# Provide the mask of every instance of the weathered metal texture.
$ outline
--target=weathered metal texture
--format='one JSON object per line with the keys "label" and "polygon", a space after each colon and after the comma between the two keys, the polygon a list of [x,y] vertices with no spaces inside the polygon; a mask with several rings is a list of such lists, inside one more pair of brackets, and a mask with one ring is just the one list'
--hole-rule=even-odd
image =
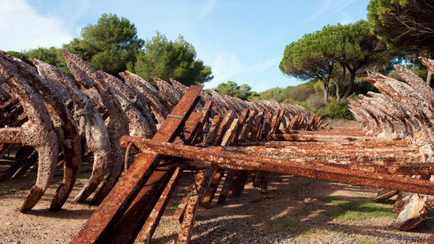
{"label": "weathered metal texture", "polygon": [[211,122],[211,125],[208,133],[206,137],[205,138],[205,144],[208,145],[213,145],[217,137],[217,133],[218,131],[223,118],[222,117],[220,114],[216,114]]}
{"label": "weathered metal texture", "polygon": [[0,128],[0,143],[21,143],[23,140],[22,135],[23,137],[23,129],[21,128]]}
{"label": "weathered metal texture", "polygon": [[[58,138],[65,158],[64,169],[64,174],[62,182],[57,189],[52,201],[50,208],[50,210],[57,210],[61,208],[66,201],[74,185],[78,175],[78,171],[81,163],[81,142],[77,125],[70,110],[66,108],[65,103],[68,98],[68,93],[59,85],[49,79],[45,79],[43,75],[38,75],[33,67],[26,64],[25,67],[32,75],[33,79],[29,79],[29,83],[40,93],[46,103],[53,121]],[[40,61],[32,59],[32,63],[36,64]]]}
{"label": "weathered metal texture", "polygon": [[[212,103],[208,101],[200,112],[192,112],[188,119],[185,123],[183,130],[183,140],[178,137],[175,139],[175,143],[190,143],[201,128],[206,120],[207,120]],[[164,200],[164,195],[155,206],[153,210],[154,215],[161,216],[157,218],[148,218],[145,223],[142,231],[147,233],[144,239],[150,240],[154,231],[165,209],[168,199]],[[137,198],[139,198],[143,195],[146,196],[146,192],[142,189]],[[134,214],[134,218],[140,218],[143,214],[142,212],[140,215]],[[177,182],[178,173],[174,175],[177,177],[172,180]],[[177,171],[181,170],[178,167],[176,170]],[[143,218],[147,218],[144,215]],[[138,207],[140,208],[140,204]],[[147,235],[150,234],[150,236]]]}
{"label": "weathered metal texture", "polygon": [[167,155],[175,156],[195,160],[208,161],[218,166],[233,169],[262,170],[273,172],[283,173],[321,179],[351,184],[365,185],[369,186],[400,190],[425,194],[434,195],[434,189],[431,188],[434,184],[427,180],[423,180],[368,172],[357,170],[350,171],[340,168],[321,165],[314,162],[304,162],[301,160],[295,160],[277,159],[262,157],[224,149],[220,147],[197,148],[192,146],[182,145],[174,145],[170,143],[164,143],[158,144],[143,138],[131,138],[130,136],[129,141],[133,141],[142,151],[157,152]]}
{"label": "weathered metal texture", "polygon": [[[121,136],[128,135],[128,119],[123,110],[118,100],[116,99],[114,90],[106,83],[101,73],[98,73],[79,57],[62,49],[62,52],[68,67],[81,86],[89,91],[89,94],[97,96],[98,95],[92,93],[97,93],[108,113],[110,118],[107,126],[110,142],[110,157],[108,163],[109,175],[104,179],[101,187],[92,200],[95,203],[99,203],[105,198],[116,182],[122,172],[123,158],[125,151],[120,145],[119,140]],[[96,188],[99,182],[95,182],[94,184],[87,184],[74,200],[81,201],[87,199]]]}
{"label": "weathered metal texture", "polygon": [[125,113],[128,118],[130,135],[136,134],[137,136],[141,136],[150,138],[157,130],[155,122],[152,117],[151,113],[148,109],[149,100],[143,96],[139,96],[137,90],[131,88],[119,79],[111,75],[101,71],[97,71],[103,78],[106,83],[110,85],[113,89],[112,89],[120,103]]}
{"label": "weathered metal texture", "polygon": [[261,130],[262,130],[263,120],[264,122],[264,116],[265,110],[263,109],[261,109],[256,116],[254,121],[252,125],[252,128],[249,135],[249,140],[253,141],[257,141],[258,135],[259,135]]}
{"label": "weathered metal texture", "polygon": [[[142,158],[142,160],[137,159],[130,168],[118,182],[103,201],[99,207],[93,214],[71,243],[93,243],[98,241],[101,236],[107,233],[119,220],[136,197],[142,187],[149,178],[151,174],[161,160],[161,156],[153,153],[152,157]],[[167,118],[164,123],[152,139],[155,143],[160,143],[164,141],[173,141],[179,126],[183,124],[183,118],[187,118],[193,108],[202,89],[200,86],[191,86],[172,111],[172,116]]]}
{"label": "weathered metal texture", "polygon": [[[432,162],[434,156],[434,152],[432,144],[434,141],[433,121],[434,109],[434,102],[433,98],[434,92],[423,80],[411,71],[395,64],[395,68],[406,82],[404,83],[388,77],[377,75],[373,78],[365,79],[377,87],[382,94],[368,93],[369,97],[362,96],[356,101],[350,103],[351,109],[355,115],[355,118],[365,126],[365,130],[372,134],[382,137],[397,138],[409,138],[411,142],[419,148],[420,159],[416,162]],[[399,215],[397,221],[396,227],[402,230],[408,230],[414,228],[425,218],[428,211],[431,208],[433,200],[432,196],[416,194],[407,194],[397,199],[396,204]],[[423,58],[420,58],[422,62],[428,69],[433,70],[434,61]]]}
{"label": "weathered metal texture", "polygon": [[218,169],[214,174],[212,178],[212,180],[205,196],[204,197],[202,204],[202,206],[209,208],[210,206],[215,195],[217,191],[218,187],[219,184],[224,173],[222,169]]}
{"label": "weathered metal texture", "polygon": [[52,125],[49,113],[41,97],[29,84],[26,80],[32,78],[28,71],[21,68],[15,59],[5,52],[0,51],[0,80],[4,80],[10,87],[19,100],[29,120],[22,125],[23,131],[23,144],[35,147],[39,154],[38,165],[38,176],[34,185],[20,209],[22,212],[30,210],[41,198],[48,186],[52,178],[57,160],[58,150],[59,144],[57,136]]}
{"label": "weathered metal texture", "polygon": [[[37,68],[40,75],[52,83],[56,83],[66,91],[69,98],[74,102],[74,117],[79,123],[79,132],[81,136],[85,138],[85,148],[94,154],[94,160],[92,173],[88,183],[88,185],[98,185],[102,178],[109,157],[110,143],[108,133],[101,116],[92,100],[78,88],[79,84],[65,73],[57,68],[48,64],[38,60],[34,60],[34,63]],[[84,150],[83,154],[87,154]]]}
{"label": "weathered metal texture", "polygon": [[164,123],[165,119],[169,112],[169,108],[162,104],[158,97],[158,91],[150,84],[146,81],[140,77],[130,72],[127,71],[119,73],[124,79],[127,85],[134,88],[138,91],[137,95],[144,97],[150,101],[149,105],[158,123],[158,128]]}
{"label": "weathered metal texture", "polygon": [[237,128],[234,133],[233,140],[233,141],[237,141],[240,136],[240,135],[242,132],[242,131],[246,125],[246,122],[248,118],[250,113],[250,109],[246,108],[244,108],[242,112],[240,114],[238,118],[239,127],[238,125]]}
{"label": "weathered metal texture", "polygon": [[284,140],[305,141],[323,141],[321,142],[337,141],[348,140],[346,141],[363,140],[381,140],[377,137],[365,136],[339,135],[323,135],[309,134],[291,133],[287,133],[285,134],[275,134],[271,137],[276,140]]}
{"label": "weathered metal texture", "polygon": [[228,193],[228,197],[231,198],[234,196],[239,196],[242,192],[247,181],[248,173],[248,171],[241,170],[236,172],[235,173],[234,178],[231,186]]}
{"label": "weathered metal texture", "polygon": [[[139,194],[134,200],[120,220],[113,228],[109,234],[104,235],[100,241],[103,243],[133,243],[154,208],[171,178],[175,170],[174,168],[157,168],[152,173],[146,184],[144,185]],[[146,192],[146,195],[141,193]]]}
{"label": "weathered metal texture", "polygon": [[172,86],[167,82],[159,78],[155,77],[154,76],[154,80],[157,85],[159,89],[159,93],[158,94],[166,101],[172,106],[176,105],[181,97],[181,93]]}
{"label": "weathered metal texture", "polygon": [[191,236],[192,231],[196,215],[199,205],[202,200],[211,181],[213,175],[216,170],[213,168],[209,168],[199,172],[195,176],[195,180],[196,184],[195,185],[197,194],[190,197],[187,201],[186,208],[183,219],[180,231],[178,234],[177,243],[182,243],[187,244],[190,242]]}
{"label": "weathered metal texture", "polygon": [[14,161],[11,165],[0,177],[0,181],[4,181],[9,180],[23,167],[28,159],[34,151],[34,148],[30,146],[24,146],[22,147],[21,147],[17,150],[16,155]]}
{"label": "weathered metal texture", "polygon": [[150,243],[153,235],[157,227],[167,205],[170,199],[172,193],[175,188],[180,172],[181,174],[181,169],[177,168],[174,172],[161,195],[158,201],[144,224],[142,229],[136,239],[136,241],[147,243]]}
{"label": "weathered metal texture", "polygon": [[226,114],[218,128],[218,129],[216,137],[215,142],[210,144],[211,145],[217,145],[221,143],[226,132],[228,128],[232,123],[236,116],[235,112],[233,110],[229,110]]}
{"label": "weathered metal texture", "polygon": [[240,141],[244,141],[248,140],[248,135],[250,131],[252,128],[254,122],[257,115],[257,111],[255,110],[250,110],[249,115],[245,122],[244,127],[243,125],[241,132],[240,130],[239,136],[237,139]]}

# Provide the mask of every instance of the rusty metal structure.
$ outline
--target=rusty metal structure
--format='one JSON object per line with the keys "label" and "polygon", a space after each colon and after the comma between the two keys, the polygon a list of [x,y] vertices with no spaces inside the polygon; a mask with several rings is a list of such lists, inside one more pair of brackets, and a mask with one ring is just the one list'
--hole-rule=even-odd
{"label": "rusty metal structure", "polygon": [[[50,209],[57,210],[62,207],[74,186],[82,159],[93,160],[93,168],[89,180],[74,199],[100,205],[71,243],[131,243],[135,241],[150,242],[180,177],[183,172],[189,172],[193,178],[189,193],[182,199],[173,216],[182,225],[176,242],[189,243],[198,206],[209,207],[214,201],[223,205],[227,199],[241,194],[248,179],[253,179],[254,185],[260,187],[263,194],[267,192],[267,172],[273,172],[382,188],[375,201],[381,201],[398,194],[394,209],[399,214],[396,227],[402,230],[412,229],[424,220],[433,203],[434,184],[431,180],[434,170],[433,152],[434,92],[423,80],[403,67],[396,67],[404,81],[400,81],[380,75],[365,79],[380,90],[350,101],[351,110],[361,125],[360,129],[333,130],[322,127],[322,119],[299,106],[264,100],[245,101],[196,86],[187,87],[175,80],[166,81],[155,78],[156,87],[131,72],[121,72],[118,77],[93,69],[76,55],[62,51],[72,76],[55,67],[38,60],[32,60],[33,66],[0,51],[0,159],[11,164],[0,176],[0,181],[22,176],[33,165],[37,166],[37,179],[20,210],[26,212],[36,205],[51,182],[56,164],[64,167],[64,177],[53,198]],[[434,60],[420,59],[430,70],[434,71]]]}

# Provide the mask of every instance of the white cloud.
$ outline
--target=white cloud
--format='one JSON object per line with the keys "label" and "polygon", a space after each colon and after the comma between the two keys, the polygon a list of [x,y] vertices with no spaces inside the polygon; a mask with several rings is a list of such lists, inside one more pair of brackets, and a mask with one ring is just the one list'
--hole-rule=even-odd
{"label": "white cloud", "polygon": [[319,9],[304,22],[302,22],[304,23],[302,24],[307,23],[315,19],[324,13],[328,8],[331,2],[331,0],[324,0],[322,5],[320,9]]}
{"label": "white cloud", "polygon": [[278,57],[276,58],[268,59],[263,61],[248,65],[242,64],[238,59],[236,53],[232,54],[226,53],[223,52],[217,56],[212,66],[212,71],[214,78],[212,81],[205,83],[205,88],[211,88],[216,87],[219,83],[223,82],[227,82],[229,80],[233,80],[240,84],[250,82],[242,82],[239,80],[236,78],[244,74],[249,74],[258,72],[262,72],[272,67],[277,65],[280,59]]}
{"label": "white cloud", "polygon": [[343,14],[340,21],[338,22],[344,25],[347,24],[352,23],[354,21],[354,17],[347,13]]}
{"label": "white cloud", "polygon": [[342,4],[338,5],[340,6],[334,10],[328,17],[329,17],[339,12],[349,5],[355,1],[356,0],[345,0]]}
{"label": "white cloud", "polygon": [[1,7],[0,10],[0,49],[19,51],[31,48],[55,46],[60,46],[61,44],[69,42],[73,37],[66,31],[67,29],[65,23],[58,18],[50,16],[43,16],[36,11],[33,7],[24,0],[0,0]]}

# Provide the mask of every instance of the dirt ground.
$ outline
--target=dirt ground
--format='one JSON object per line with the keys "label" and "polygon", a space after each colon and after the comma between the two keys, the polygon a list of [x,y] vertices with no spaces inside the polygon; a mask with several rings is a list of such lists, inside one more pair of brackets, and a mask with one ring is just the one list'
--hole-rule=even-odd
{"label": "dirt ground", "polygon": [[[417,243],[427,238],[434,230],[434,221],[431,217],[413,232],[402,232],[394,230],[393,226],[396,215],[390,211],[392,207],[392,201],[386,204],[374,204],[369,201],[376,195],[376,189],[328,182],[299,177],[280,175],[270,175],[268,194],[262,194],[250,182],[241,196],[229,200],[225,206],[217,206],[214,202],[210,209],[200,209],[196,221],[192,243],[384,243]],[[26,214],[22,214],[18,210],[35,179],[34,171],[23,178],[0,183],[0,243],[68,243],[96,208],[85,204],[74,203],[69,199],[62,210],[55,212],[47,211],[57,184],[52,185],[42,199],[33,210]],[[184,174],[154,237],[153,243],[174,243],[180,225],[171,216],[179,202],[182,189],[190,183],[191,177]],[[85,167],[71,196],[75,196],[89,175],[89,167]],[[61,170],[55,178],[57,182],[61,180]]]}

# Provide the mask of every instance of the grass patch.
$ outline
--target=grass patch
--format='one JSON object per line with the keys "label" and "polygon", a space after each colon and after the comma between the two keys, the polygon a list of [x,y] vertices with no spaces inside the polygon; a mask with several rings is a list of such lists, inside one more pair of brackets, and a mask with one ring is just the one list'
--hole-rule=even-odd
{"label": "grass patch", "polygon": [[174,200],[171,200],[168,204],[166,208],[172,210],[178,209],[177,208],[180,203],[180,200],[176,199],[172,199]]}
{"label": "grass patch", "polygon": [[303,234],[309,231],[310,227],[302,223],[297,219],[295,219],[288,217],[276,217],[271,220],[271,224],[273,225],[277,225],[280,232],[282,232],[294,234]]}
{"label": "grass patch", "polygon": [[348,220],[361,220],[373,218],[378,217],[396,217],[397,214],[391,211],[390,205],[378,203],[370,203],[372,202],[362,203],[340,199],[333,197],[325,197],[320,200],[330,203],[337,207],[332,209],[324,211],[324,215],[325,214],[330,217]]}
{"label": "grass patch", "polygon": [[306,216],[310,215],[313,211],[308,209],[302,209],[298,210],[295,214],[297,216]]}

